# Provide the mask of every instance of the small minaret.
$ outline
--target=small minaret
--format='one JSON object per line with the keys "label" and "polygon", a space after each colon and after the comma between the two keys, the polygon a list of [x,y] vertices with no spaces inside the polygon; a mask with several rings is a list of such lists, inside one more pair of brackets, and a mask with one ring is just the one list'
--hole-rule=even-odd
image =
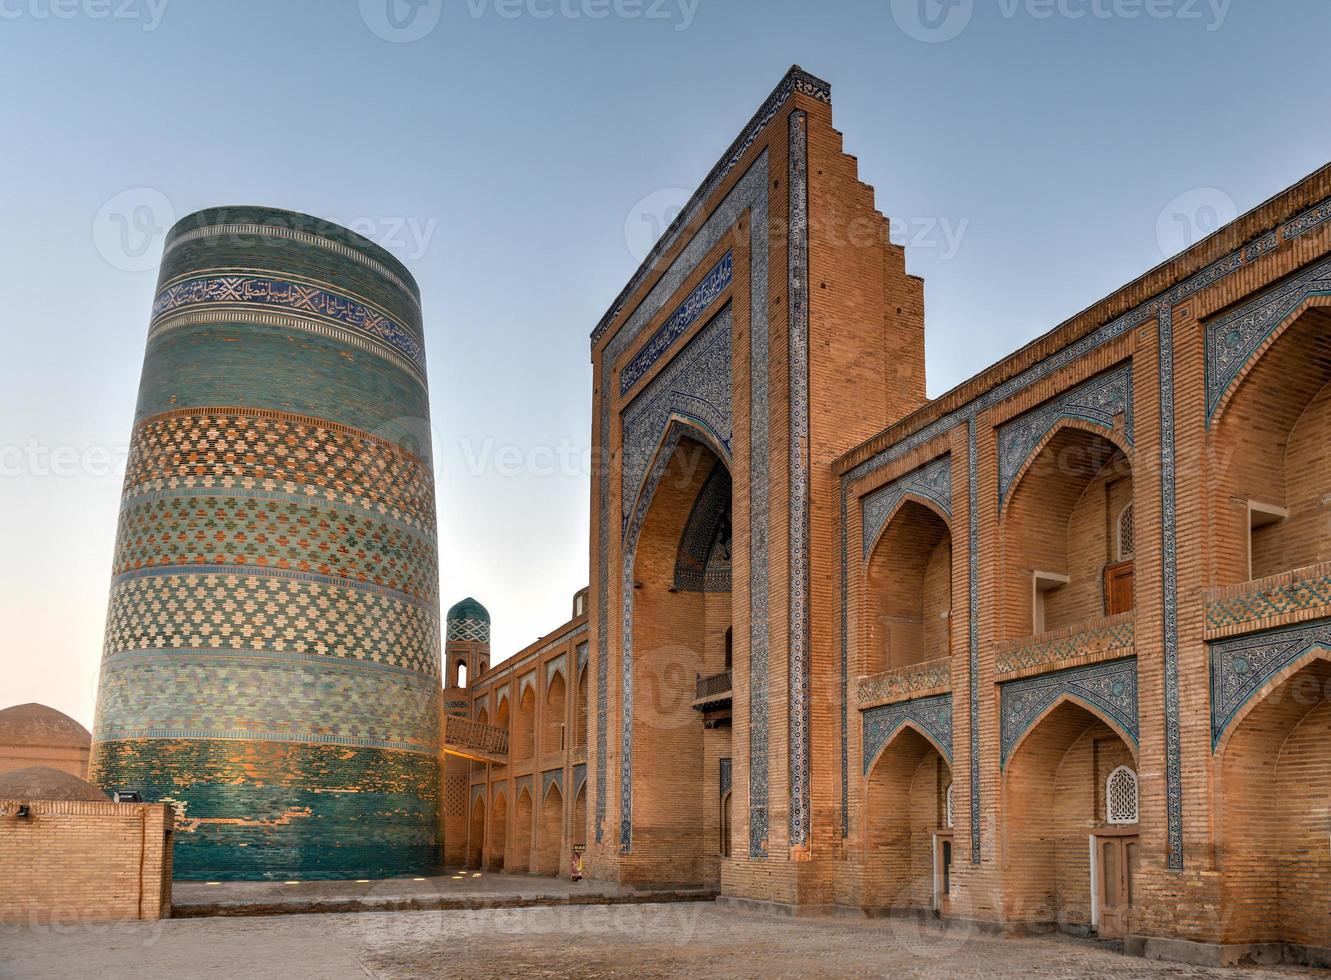
{"label": "small minaret", "polygon": [[448,612],[446,618],[445,664],[445,687],[447,691],[464,690],[490,666],[490,614],[475,598],[468,597],[454,605]]}
{"label": "small minaret", "polygon": [[[490,614],[476,599],[468,597],[452,607],[446,615],[442,709],[444,715],[466,718],[471,717],[471,699],[468,689],[490,665]],[[446,754],[440,759],[442,784],[441,827],[445,867],[459,867],[465,862],[466,806],[472,763],[455,755]]]}

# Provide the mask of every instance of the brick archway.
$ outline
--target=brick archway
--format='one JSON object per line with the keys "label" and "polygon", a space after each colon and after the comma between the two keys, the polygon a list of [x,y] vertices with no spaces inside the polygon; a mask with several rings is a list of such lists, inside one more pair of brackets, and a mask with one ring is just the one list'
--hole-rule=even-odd
{"label": "brick archway", "polygon": [[1331,824],[1331,759],[1325,750],[1331,739],[1331,661],[1318,649],[1250,705],[1228,731],[1217,752],[1217,855],[1223,893],[1222,943],[1281,943],[1325,949],[1329,944],[1326,924],[1331,915],[1331,897],[1325,885],[1331,878],[1331,854],[1327,847]]}
{"label": "brick archway", "polygon": [[[639,504],[641,522],[630,526],[626,540],[632,561],[627,567],[625,628],[627,660],[632,671],[631,736],[633,775],[631,856],[623,862],[644,880],[697,884],[719,882],[719,858],[713,845],[719,814],[718,786],[703,775],[716,767],[715,759],[729,756],[729,726],[704,726],[703,716],[693,709],[698,679],[725,671],[725,636],[732,623],[728,549],[724,555],[725,575],[712,574],[723,522],[710,520],[710,499],[716,492],[728,512],[729,482],[724,461],[709,443],[681,434],[662,467],[655,468]],[[704,542],[700,528],[711,529]],[[724,591],[713,587],[724,578]]]}
{"label": "brick archway", "polygon": [[912,723],[904,724],[874,760],[865,785],[864,825],[865,885],[861,904],[868,908],[891,910],[928,910],[934,905],[935,870],[934,859],[935,835],[948,832],[946,788],[952,783],[951,767],[935,742]]}
{"label": "brick archway", "polygon": [[489,870],[496,872],[505,870],[508,832],[507,822],[508,818],[507,799],[502,791],[495,794],[489,816],[489,831],[486,849]]}
{"label": "brick archway", "polygon": [[484,795],[479,793],[474,799],[468,824],[468,834],[466,856],[466,867],[480,869],[483,864],[483,858],[485,838],[486,810]]}
{"label": "brick archway", "polygon": [[[1091,838],[1110,829],[1108,788],[1110,775],[1122,766],[1137,772],[1135,748],[1108,718],[1081,701],[1061,696],[1014,746],[1003,774],[1004,837],[1002,842],[1005,918],[1032,928],[1053,928],[1081,935],[1094,929],[1095,906]],[[1114,832],[1134,830],[1117,824]]]}
{"label": "brick archway", "polygon": [[535,872],[545,875],[558,875],[560,868],[563,837],[563,795],[558,783],[552,782],[542,801],[538,831],[537,854]]}
{"label": "brick archway", "polygon": [[952,570],[952,540],[948,520],[937,506],[912,494],[904,498],[889,516],[867,559],[862,674],[874,674],[949,656],[951,648]]}

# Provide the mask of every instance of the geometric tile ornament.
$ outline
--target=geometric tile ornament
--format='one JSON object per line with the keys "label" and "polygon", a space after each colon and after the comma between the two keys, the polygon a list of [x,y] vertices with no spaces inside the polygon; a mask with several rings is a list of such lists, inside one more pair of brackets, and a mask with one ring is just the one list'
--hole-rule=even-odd
{"label": "geometric tile ornament", "polygon": [[635,398],[624,411],[622,424],[623,456],[622,469],[623,519],[626,530],[634,502],[639,498],[645,475],[668,423],[673,418],[683,418],[699,426],[720,447],[723,461],[729,463],[733,436],[731,382],[731,338],[729,306],[725,306],[723,315],[716,315]]}
{"label": "geometric tile ornament", "polygon": [[1211,729],[1213,750],[1241,710],[1264,684],[1313,650],[1331,651],[1331,619],[1319,621],[1216,641],[1210,644]]}
{"label": "geometric tile ornament", "polygon": [[1323,261],[1307,269],[1296,276],[1257,295],[1227,315],[1208,322],[1206,326],[1206,388],[1208,425],[1225,394],[1256,351],[1295,310],[1310,297],[1331,295],[1331,261]]}
{"label": "geometric tile ornament", "polygon": [[900,702],[862,711],[862,754],[863,774],[868,774],[881,750],[903,726],[909,724],[922,730],[935,745],[939,746],[950,766],[953,760],[952,700],[950,693],[911,701]]}
{"label": "geometric tile ornament", "polygon": [[1125,415],[1125,437],[1130,445],[1133,439],[1132,375],[1130,362],[1116,369],[1106,372],[1060,394],[1043,404],[1002,425],[998,430],[999,494],[1000,501],[1005,498],[1013,480],[1039,444],[1061,419],[1075,419],[1096,424],[1113,431],[1115,417],[1120,414]]}
{"label": "geometric tile ornament", "polygon": [[906,494],[914,494],[937,504],[946,516],[951,517],[951,458],[948,454],[874,491],[862,499],[862,525],[863,555],[867,559],[888,518]]}
{"label": "geometric tile ornament", "polygon": [[1048,707],[1064,696],[1105,716],[1130,736],[1135,746],[1138,741],[1138,707],[1136,657],[1070,669],[1000,684],[1000,736],[1002,765],[1006,765],[1015,746]]}
{"label": "geometric tile ornament", "polygon": [[138,788],[148,800],[169,799],[178,810],[175,875],[187,879],[383,877],[434,872],[438,867],[440,627],[434,492],[429,459],[428,410],[418,296],[409,272],[387,252],[346,229],[306,216],[259,208],[207,210],[181,220],[168,235],[145,358],[116,543],[90,772],[104,788]]}

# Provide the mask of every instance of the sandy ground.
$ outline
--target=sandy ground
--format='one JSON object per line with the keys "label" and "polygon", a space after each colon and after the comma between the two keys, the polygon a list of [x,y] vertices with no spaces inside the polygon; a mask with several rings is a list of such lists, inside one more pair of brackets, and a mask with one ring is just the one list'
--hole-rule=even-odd
{"label": "sandy ground", "polygon": [[427,911],[172,920],[111,926],[0,927],[0,978],[183,980],[189,978],[338,980],[439,977],[623,978],[840,977],[844,976],[1070,978],[1097,977],[1212,977],[1259,978],[1325,975],[1293,968],[1217,970],[1127,958],[1098,943],[1064,938],[1006,939],[896,920],[791,919],[735,910],[708,902],[666,905],[582,906],[471,911]]}

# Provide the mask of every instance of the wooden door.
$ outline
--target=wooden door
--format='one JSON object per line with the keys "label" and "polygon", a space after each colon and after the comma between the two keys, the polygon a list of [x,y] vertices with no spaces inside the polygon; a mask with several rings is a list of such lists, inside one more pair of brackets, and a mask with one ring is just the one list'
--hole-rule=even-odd
{"label": "wooden door", "polygon": [[1103,938],[1120,938],[1126,935],[1130,926],[1130,914],[1134,898],[1134,879],[1139,860],[1138,836],[1133,835],[1095,837],[1097,867],[1098,913],[1097,932]]}
{"label": "wooden door", "polygon": [[940,915],[946,917],[950,910],[951,877],[953,858],[953,835],[949,832],[934,834],[934,874],[935,908]]}
{"label": "wooden door", "polygon": [[1104,587],[1106,611],[1106,615],[1115,615],[1133,610],[1134,561],[1129,560],[1106,566]]}

